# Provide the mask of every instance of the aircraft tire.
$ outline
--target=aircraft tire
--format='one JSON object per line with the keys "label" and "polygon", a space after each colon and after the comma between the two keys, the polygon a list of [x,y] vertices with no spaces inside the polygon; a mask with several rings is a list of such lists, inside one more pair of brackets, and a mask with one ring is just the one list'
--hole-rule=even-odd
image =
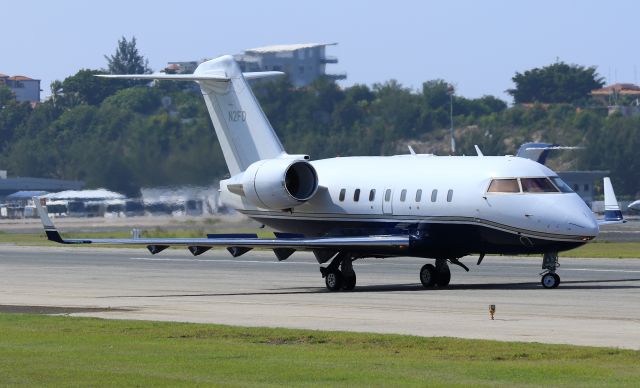
{"label": "aircraft tire", "polygon": [[340,270],[336,269],[330,271],[326,273],[325,280],[325,284],[328,290],[333,291],[337,291],[341,289],[343,284],[343,276]]}
{"label": "aircraft tire", "polygon": [[556,288],[559,286],[560,282],[560,276],[555,273],[553,273],[549,272],[542,276],[541,281],[542,286],[545,288],[549,289]]}
{"label": "aircraft tire", "polygon": [[444,269],[440,270],[441,271],[436,270],[435,284],[439,287],[443,288],[448,286],[450,282],[451,278],[451,273],[448,266],[445,266]]}
{"label": "aircraft tire", "polygon": [[355,271],[352,276],[344,277],[343,278],[343,289],[349,291],[353,290],[355,288],[356,284],[356,276]]}
{"label": "aircraft tire", "polygon": [[431,264],[425,264],[420,271],[420,280],[422,284],[425,288],[430,288],[434,286],[436,277],[436,271],[435,267]]}

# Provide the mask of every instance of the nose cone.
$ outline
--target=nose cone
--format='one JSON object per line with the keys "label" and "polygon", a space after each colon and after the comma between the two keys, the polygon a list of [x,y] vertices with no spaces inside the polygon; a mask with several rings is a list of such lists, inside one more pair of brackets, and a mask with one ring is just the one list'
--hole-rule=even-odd
{"label": "nose cone", "polygon": [[599,231],[598,223],[593,213],[579,197],[575,194],[575,199],[563,210],[567,218],[567,222],[572,232],[577,235],[594,238],[598,235]]}

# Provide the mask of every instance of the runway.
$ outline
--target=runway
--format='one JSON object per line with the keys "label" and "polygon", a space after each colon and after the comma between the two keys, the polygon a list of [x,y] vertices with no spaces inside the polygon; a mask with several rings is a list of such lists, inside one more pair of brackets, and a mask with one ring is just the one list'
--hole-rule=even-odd
{"label": "runway", "polygon": [[[487,257],[481,266],[474,265],[477,258],[469,257],[462,259],[472,270],[468,273],[452,265],[452,285],[445,289],[423,289],[418,280],[419,267],[428,261],[408,258],[358,261],[353,264],[359,279],[355,291],[333,293],[326,290],[313,255],[298,252],[285,262],[278,262],[271,252],[251,252],[235,260],[224,250],[215,250],[195,258],[185,250],[168,250],[152,257],[145,249],[115,249],[72,247],[30,247],[0,246],[0,311],[40,311],[118,319],[139,319],[219,323],[223,324],[372,332],[588,345],[640,349],[640,260],[604,259],[561,259],[560,275],[563,283],[555,290],[543,289],[539,283],[541,257]],[[495,320],[490,320],[488,310],[490,304],[496,304]]]}

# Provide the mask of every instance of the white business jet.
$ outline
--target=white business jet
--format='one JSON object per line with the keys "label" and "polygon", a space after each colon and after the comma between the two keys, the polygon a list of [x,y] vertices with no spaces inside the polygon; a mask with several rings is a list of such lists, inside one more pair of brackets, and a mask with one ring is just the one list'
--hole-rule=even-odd
{"label": "white business jet", "polygon": [[[107,75],[108,78],[153,79],[197,82],[200,86],[231,176],[220,183],[220,198],[224,204],[257,221],[278,231],[275,238],[266,239],[251,235],[210,235],[200,238],[63,239],[54,226],[41,202],[35,201],[49,240],[66,244],[144,244],[153,255],[171,246],[186,246],[193,255],[199,255],[214,247],[225,247],[235,258],[257,247],[273,250],[278,260],[284,260],[297,250],[312,251],[321,266],[321,273],[329,290],[352,290],[357,283],[352,263],[356,259],[410,256],[436,260],[421,267],[419,279],[425,287],[446,287],[450,281],[449,263],[468,269],[459,259],[469,254],[479,254],[478,265],[486,254],[543,254],[542,286],[555,289],[561,281],[557,274],[558,252],[575,248],[595,238],[599,231],[599,224],[588,207],[553,171],[541,164],[525,158],[505,156],[483,156],[478,148],[478,156],[437,156],[414,154],[379,157],[342,157],[311,161],[309,156],[287,154],[254,96],[247,80],[282,75],[278,72],[243,73],[230,55],[201,63],[192,75]],[[606,222],[622,222],[621,211],[612,208]],[[610,182],[605,178],[606,194],[613,195]]]}

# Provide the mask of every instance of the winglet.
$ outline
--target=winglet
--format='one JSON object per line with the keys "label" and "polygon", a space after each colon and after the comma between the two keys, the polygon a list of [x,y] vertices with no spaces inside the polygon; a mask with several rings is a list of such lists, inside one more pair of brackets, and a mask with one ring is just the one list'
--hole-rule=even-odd
{"label": "winglet", "polygon": [[612,186],[611,181],[609,177],[605,177],[603,180],[604,184],[604,201],[605,205],[604,220],[606,222],[614,222],[619,223],[624,222],[623,217]]}
{"label": "winglet", "polygon": [[55,226],[49,217],[46,209],[44,206],[46,202],[46,198],[33,197],[33,201],[44,228],[45,232],[47,236],[48,240],[53,241],[59,243],[65,243]]}

